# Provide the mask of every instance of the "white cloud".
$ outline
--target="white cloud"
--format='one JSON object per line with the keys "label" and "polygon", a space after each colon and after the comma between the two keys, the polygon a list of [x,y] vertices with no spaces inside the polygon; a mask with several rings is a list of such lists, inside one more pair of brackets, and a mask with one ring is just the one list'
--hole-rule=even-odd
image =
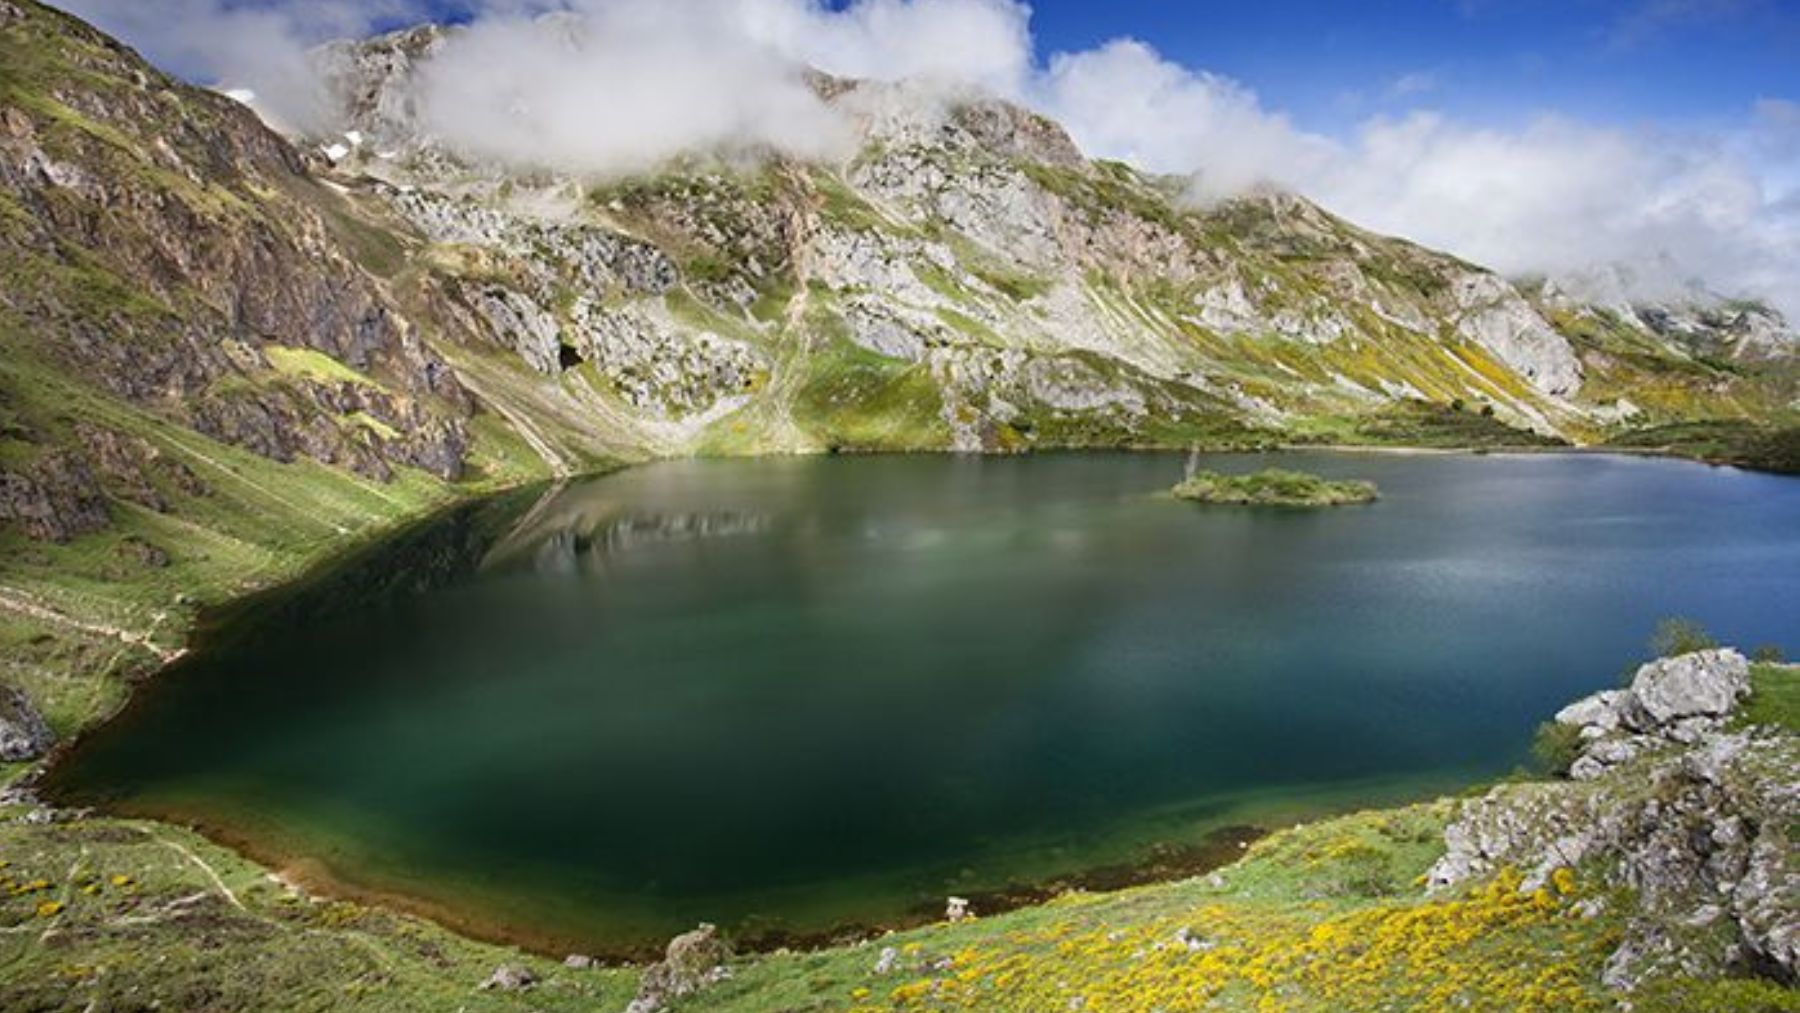
{"label": "white cloud", "polygon": [[1602,265],[1627,265],[1637,280],[1639,296],[1668,295],[1700,277],[1733,294],[1761,294],[1800,318],[1800,246],[1794,241],[1792,212],[1784,212],[1753,164],[1733,153],[1730,138],[1677,136],[1599,127],[1546,117],[1514,131],[1473,128],[1419,112],[1403,119],[1370,121],[1323,172],[1290,181],[1340,212],[1375,229],[1401,234],[1508,272],[1576,273]]}
{"label": "white cloud", "polygon": [[[1173,63],[1142,42],[1123,40],[1037,62],[1026,5],[1013,0],[466,0],[472,21],[429,69],[426,118],[451,141],[475,154],[590,172],[638,169],[690,151],[777,149],[804,157],[830,157],[844,150],[847,127],[805,87],[800,70],[808,66],[849,77],[914,78],[981,88],[1029,103],[1063,122],[1086,151],[1166,173],[1193,174],[1195,196],[1210,201],[1264,182],[1291,187],[1353,220],[1511,272],[1565,272],[1626,261],[1648,291],[1700,276],[1726,292],[1759,295],[1800,316],[1800,104],[1765,98],[1733,129],[1683,134],[1582,123],[1549,115],[1506,129],[1473,125],[1425,111],[1368,120],[1333,138],[1302,130],[1240,83]],[[265,112],[302,128],[324,122],[317,84],[307,73],[304,50],[331,35],[356,35],[413,12],[420,0],[263,0],[253,7],[240,0],[64,0],[67,5],[191,77],[254,89]],[[1427,73],[1398,76],[1388,90],[1389,103],[1417,103],[1436,83]],[[1716,0],[1676,0],[1666,8],[1680,14]]]}
{"label": "white cloud", "polygon": [[1127,41],[1053,58],[1030,97],[1046,112],[1062,121],[1088,153],[1124,159],[1154,172],[1194,175],[1194,196],[1205,203],[1262,182],[1290,188],[1373,230],[1400,235],[1509,273],[1570,274],[1623,264],[1640,297],[1670,296],[1698,279],[1727,294],[1763,297],[1800,321],[1800,181],[1793,178],[1800,141],[1800,104],[1764,99],[1736,130],[1702,134],[1605,127],[1549,116],[1509,129],[1475,127],[1429,112],[1366,120],[1340,140],[1302,131],[1237,82],[1174,64],[1141,43]]}
{"label": "white cloud", "polygon": [[802,76],[808,67],[850,77],[941,81],[1011,93],[1030,72],[1031,52],[1026,9],[1008,0],[863,0],[838,10],[805,0],[567,0],[546,18],[541,10],[491,10],[453,37],[425,74],[424,115],[434,132],[465,152],[490,159],[603,174],[644,169],[687,152],[773,149],[807,159],[846,154],[853,140],[848,123],[816,96]]}
{"label": "white cloud", "polygon": [[806,85],[796,65],[772,48],[752,43],[726,21],[694,17],[697,4],[632,0],[597,6],[580,18],[486,18],[452,37],[425,70],[422,109],[426,128],[465,153],[501,162],[603,173],[643,169],[693,150],[770,147],[805,157],[824,157],[849,143],[844,127]]}
{"label": "white cloud", "polygon": [[307,49],[327,39],[362,36],[389,22],[420,18],[427,9],[423,0],[306,0],[302,2],[247,3],[234,0],[55,0],[56,4],[138,48],[151,61],[184,77],[256,95],[259,112],[280,126],[311,130],[327,122],[330,114],[320,83],[307,58]]}
{"label": "white cloud", "polygon": [[770,45],[790,58],[840,76],[889,80],[918,79],[976,87],[1002,94],[1014,94],[1033,71],[1033,47],[1029,29],[1030,9],[1014,0],[858,0],[835,10],[809,0],[727,0],[711,5],[735,12],[735,22],[748,37]]}
{"label": "white cloud", "polygon": [[1121,39],[1082,53],[1055,55],[1029,97],[1044,111],[1065,124],[1085,152],[1126,161],[1157,173],[1195,174],[1197,193],[1209,199],[1229,196],[1256,184],[1281,179],[1280,170],[1316,163],[1330,156],[1330,144],[1296,130],[1282,115],[1265,110],[1251,92],[1229,79],[1191,71],[1167,60],[1141,42]]}

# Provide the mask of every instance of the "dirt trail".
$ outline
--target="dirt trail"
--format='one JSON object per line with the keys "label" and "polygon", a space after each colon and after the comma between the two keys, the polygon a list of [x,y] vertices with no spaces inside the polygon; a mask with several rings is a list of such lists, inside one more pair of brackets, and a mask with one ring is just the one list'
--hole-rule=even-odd
{"label": "dirt trail", "polygon": [[[185,649],[163,647],[153,641],[154,625],[149,632],[139,632],[99,623],[90,622],[70,616],[37,602],[33,595],[19,589],[0,585],[0,608],[38,620],[117,640],[150,651],[165,663],[173,662],[186,654]],[[159,626],[165,617],[159,613],[155,618],[155,624]]]}
{"label": "dirt trail", "polygon": [[234,907],[240,910],[246,910],[245,906],[237,896],[228,886],[214,868],[189,848],[180,843],[145,831],[155,840],[183,856],[203,872],[222,896]]}
{"label": "dirt trail", "polygon": [[561,479],[573,476],[574,471],[560,453],[546,440],[529,419],[505,405],[501,400],[493,396],[466,370],[459,370],[457,374],[458,380],[478,397],[485,406],[491,408],[505,419],[550,469],[554,478]]}

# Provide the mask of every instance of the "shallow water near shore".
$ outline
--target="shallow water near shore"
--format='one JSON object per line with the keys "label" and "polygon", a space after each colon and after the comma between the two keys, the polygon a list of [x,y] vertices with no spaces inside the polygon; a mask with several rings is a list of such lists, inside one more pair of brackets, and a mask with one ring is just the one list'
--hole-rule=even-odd
{"label": "shallow water near shore", "polygon": [[950,894],[979,894],[1177,854],[1207,860],[1222,828],[1280,822],[1444,792],[1523,763],[1532,727],[1575,696],[1615,683],[1660,616],[1692,615],[1729,643],[1800,642],[1800,481],[1672,461],[1590,456],[1305,454],[1205,457],[1202,466],[1235,473],[1275,464],[1380,484],[1378,504],[1314,511],[1193,506],[1159,494],[1182,476],[1180,455],[1076,454],[997,459],[938,456],[668,462],[456,511],[325,577],[229,617],[197,653],[145,688],[126,714],[86,739],[52,774],[57,798],[191,822],[311,881],[397,899],[469,929],[549,947],[632,953],[702,919],[766,939],[916,919]]}

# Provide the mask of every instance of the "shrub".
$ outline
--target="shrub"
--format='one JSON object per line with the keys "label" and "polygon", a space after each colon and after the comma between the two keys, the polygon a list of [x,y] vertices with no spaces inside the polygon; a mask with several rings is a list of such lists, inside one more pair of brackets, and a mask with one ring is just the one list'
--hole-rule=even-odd
{"label": "shrub", "polygon": [[1752,653],[1752,660],[1759,663],[1779,664],[1785,662],[1785,655],[1783,650],[1779,645],[1771,644],[1757,646]]}
{"label": "shrub", "polygon": [[1656,657],[1670,657],[1717,648],[1720,644],[1698,621],[1684,617],[1672,617],[1660,621],[1650,641],[1650,646]]}
{"label": "shrub", "polygon": [[1579,728],[1552,720],[1543,723],[1537,728],[1532,746],[1532,753],[1540,768],[1545,773],[1559,776],[1566,775],[1574,762],[1580,755],[1583,743]]}

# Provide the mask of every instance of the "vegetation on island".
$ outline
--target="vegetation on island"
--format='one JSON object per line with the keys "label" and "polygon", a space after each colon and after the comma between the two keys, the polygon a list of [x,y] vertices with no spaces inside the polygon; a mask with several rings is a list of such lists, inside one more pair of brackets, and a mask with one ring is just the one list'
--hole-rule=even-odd
{"label": "vegetation on island", "polygon": [[1352,480],[1332,480],[1293,470],[1272,468],[1245,475],[1228,475],[1211,471],[1199,471],[1172,488],[1173,495],[1180,499],[1209,504],[1300,507],[1318,507],[1361,504],[1375,501],[1380,493],[1373,482]]}

